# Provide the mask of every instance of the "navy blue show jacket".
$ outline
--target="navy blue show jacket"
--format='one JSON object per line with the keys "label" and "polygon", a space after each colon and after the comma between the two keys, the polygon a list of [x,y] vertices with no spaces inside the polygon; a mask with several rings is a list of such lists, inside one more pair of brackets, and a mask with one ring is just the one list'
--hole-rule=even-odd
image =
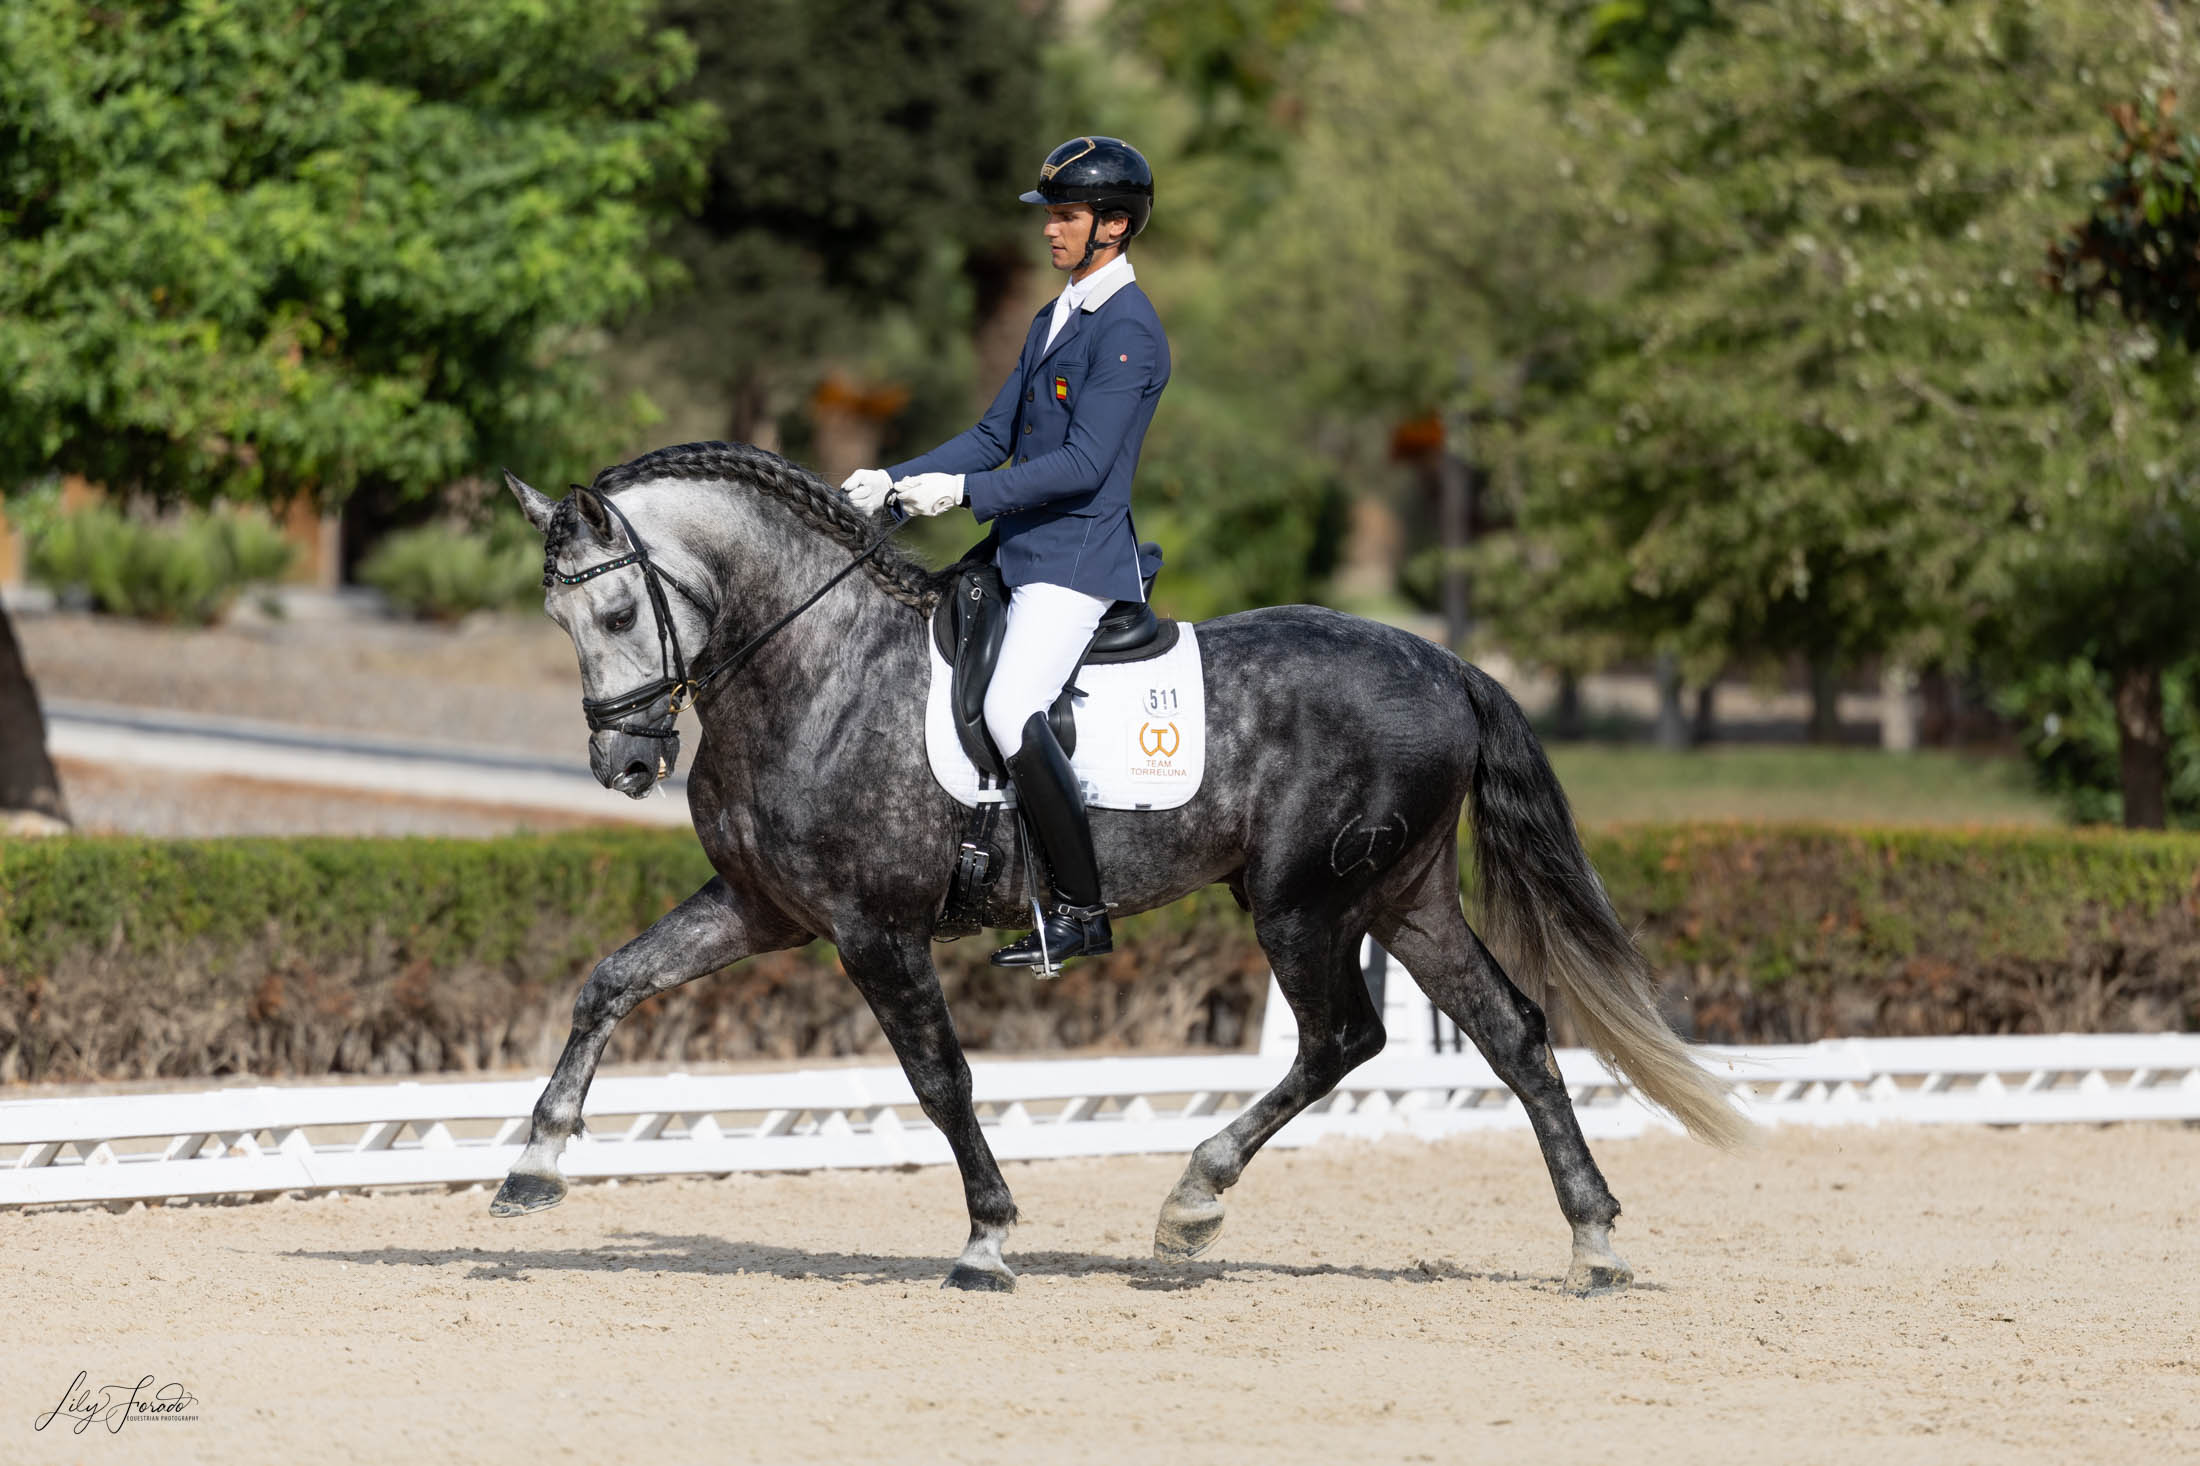
{"label": "navy blue show jacket", "polygon": [[995,556],[1007,585],[1050,582],[1110,600],[1143,598],[1142,579],[1160,567],[1141,563],[1131,516],[1132,484],[1142,444],[1171,368],[1166,338],[1149,300],[1133,280],[1071,314],[1050,349],[1044,346],[1055,303],[1050,299],[1033,320],[1015,370],[977,425],[933,450],[887,470],[897,480],[922,472],[963,473],[966,504],[980,522],[991,522]]}

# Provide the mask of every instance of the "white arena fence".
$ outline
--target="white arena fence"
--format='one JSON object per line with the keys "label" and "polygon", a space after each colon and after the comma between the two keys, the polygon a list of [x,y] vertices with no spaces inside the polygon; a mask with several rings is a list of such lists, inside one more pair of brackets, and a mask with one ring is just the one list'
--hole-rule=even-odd
{"label": "white arena fence", "polygon": [[[0,1207],[314,1194],[386,1186],[497,1184],[517,1157],[544,1078],[523,1080],[274,1086],[0,1102]],[[1731,1087],[1736,1104],[1766,1124],[2017,1124],[2200,1121],[2200,1034],[1829,1040],[1808,1045],[1701,1049],[1704,1067]],[[923,1117],[899,1068],[879,1066],[733,1074],[599,1077],[585,1105],[589,1131],[566,1148],[562,1169],[572,1180],[951,1163],[946,1141]],[[1188,1151],[1270,1087],[1286,1069],[1294,1040],[1286,1007],[1273,992],[1259,1054],[980,1062],[972,1065],[979,1111],[996,1156],[1010,1160]],[[1408,983],[1382,984],[1390,1046],[1280,1133],[1273,1145],[1302,1146],[1333,1136],[1430,1138],[1527,1126],[1512,1093]],[[1585,1132],[1595,1140],[1676,1127],[1641,1103],[1587,1051],[1556,1053]],[[1370,988],[1381,981],[1382,958],[1374,956]]]}

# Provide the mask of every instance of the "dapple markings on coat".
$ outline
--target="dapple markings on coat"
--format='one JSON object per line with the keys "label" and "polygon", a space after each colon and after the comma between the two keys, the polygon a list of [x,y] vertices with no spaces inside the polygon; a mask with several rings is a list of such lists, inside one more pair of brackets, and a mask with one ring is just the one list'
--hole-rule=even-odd
{"label": "dapple markings on coat", "polygon": [[[1206,785],[1178,810],[1091,813],[1107,894],[1122,913],[1148,910],[1220,881],[1245,905],[1299,1027],[1298,1054],[1280,1083],[1197,1148],[1160,1212],[1154,1251],[1187,1260],[1212,1247],[1225,1217],[1222,1196],[1269,1137],[1385,1044],[1356,959],[1371,932],[1473,1041],[1526,1107],[1574,1240],[1567,1284],[1582,1291],[1632,1280],[1609,1235],[1620,1209],[1589,1152],[1550,1055],[1538,993],[1556,987],[1593,1048],[1704,1141],[1731,1146],[1750,1129],[1656,1013],[1653,980],[1585,858],[1564,797],[1516,702],[1480,670],[1409,632],[1303,605],[1250,611],[1201,623],[1210,745]],[[703,695],[688,793],[695,829],[717,874],[685,902],[598,965],[577,996],[572,1031],[492,1211],[509,1217],[555,1204],[567,1191],[556,1167],[613,1026],[645,998],[758,953],[832,940],[961,1170],[971,1227],[947,1287],[1008,1290],[1015,1280],[1001,1249],[1017,1210],[974,1112],[970,1073],[929,954],[930,934],[949,884],[962,811],[929,774],[922,732],[928,673],[927,611],[945,580],[888,548]],[[742,641],[837,572],[879,527],[811,474],[749,445],[696,444],[661,450],[597,475],[660,560],[719,598],[710,626],[678,596],[668,601],[691,665]],[[612,697],[659,674],[656,633],[638,567],[547,592],[546,609],[574,640],[585,696]],[[589,495],[555,502],[513,478],[509,485],[565,574],[631,548]],[[640,798],[680,748],[612,731],[591,735],[591,768],[606,785]],[[1513,975],[1469,925],[1461,907],[1456,830],[1469,796],[1483,927]],[[1002,871],[990,924],[1016,926],[1023,871]]]}

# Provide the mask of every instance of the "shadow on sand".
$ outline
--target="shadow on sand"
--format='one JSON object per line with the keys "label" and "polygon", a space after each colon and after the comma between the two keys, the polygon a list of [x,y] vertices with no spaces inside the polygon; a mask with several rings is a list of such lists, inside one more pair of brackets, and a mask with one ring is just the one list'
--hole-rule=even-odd
{"label": "shadow on sand", "polygon": [[[470,1281],[520,1281],[539,1273],[645,1271],[724,1276],[761,1273],[788,1280],[818,1280],[876,1285],[936,1285],[945,1274],[951,1258],[864,1255],[729,1241],[720,1237],[629,1231],[590,1247],[560,1249],[414,1248],[395,1247],[357,1250],[292,1250],[285,1257],[366,1266],[440,1268],[463,1265]],[[1154,1259],[1065,1251],[1011,1252],[1010,1263],[1023,1277],[1120,1276],[1132,1289],[1178,1291],[1269,1277],[1306,1278],[1337,1277],[1406,1284],[1466,1282],[1559,1291],[1558,1277],[1468,1269],[1444,1259],[1399,1268],[1325,1264],[1293,1264],[1245,1259],[1164,1263]]]}

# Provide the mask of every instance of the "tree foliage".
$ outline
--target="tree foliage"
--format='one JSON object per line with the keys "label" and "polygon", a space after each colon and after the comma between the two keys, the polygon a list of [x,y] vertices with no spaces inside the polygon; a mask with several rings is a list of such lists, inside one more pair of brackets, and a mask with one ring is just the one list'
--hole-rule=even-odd
{"label": "tree foliage", "polygon": [[1245,322],[1244,356],[1292,384],[1299,403],[1319,419],[1348,411],[1382,424],[1429,411],[1473,413],[1500,409],[1572,329],[1625,243],[1565,180],[1574,166],[1559,105],[1570,84],[1551,27],[1427,0],[1368,0],[1306,61],[1297,85],[1305,120],[1283,194],[1259,230],[1243,239],[1233,306]]}
{"label": "tree foliage", "polygon": [[1716,0],[1564,0],[1559,9],[1576,44],[1585,71],[1603,84],[1623,93],[1639,95],[1665,83],[1670,58],[1693,33],[1720,25],[1720,7]]}
{"label": "tree foliage", "polygon": [[2092,317],[2105,302],[2120,308],[2125,317],[2189,348],[2200,346],[2200,138],[2175,126],[2176,95],[2163,92],[2108,109],[2119,138],[2108,170],[2097,184],[2095,205],[2048,252],[2048,283],[2069,296],[2081,317]]}
{"label": "tree foliage", "polygon": [[1111,27],[1137,52],[1155,65],[1164,81],[1191,101],[1196,120],[1182,142],[1186,155],[1221,154],[1242,168],[1276,164],[1289,144],[1301,107],[1293,85],[1305,52],[1327,41],[1343,7],[1334,0],[1118,0],[1110,9]]}
{"label": "tree foliage", "polygon": [[674,0],[661,13],[689,35],[701,59],[686,94],[711,105],[725,121],[725,139],[709,158],[706,186],[670,244],[695,286],[647,322],[645,334],[669,345],[675,365],[729,399],[731,430],[755,434],[793,409],[822,372],[841,361],[870,376],[908,382],[914,387],[913,426],[937,431],[968,407],[968,334],[1000,304],[1029,215],[1017,201],[1051,142],[1041,137],[1039,93],[1046,18],[1014,0],[755,0],[741,6]]}
{"label": "tree foliage", "polygon": [[2119,397],[2151,389],[2135,356],[2099,363],[2037,291],[2037,252],[2090,174],[2100,105],[2155,57],[2147,4],[2063,0],[1812,0],[1722,6],[1719,27],[1698,29],[1669,60],[1670,86],[1591,107],[1592,150],[1616,163],[1611,174],[1583,171],[1609,218],[1640,240],[1646,252],[1580,382],[1521,439],[1524,528],[1506,626],[1529,642],[1596,627],[1685,654],[1701,666],[1798,654],[1833,663],[1889,652],[1920,658],[1959,653],[2011,583],[2005,565],[2034,553],[2066,499],[2114,490],[2120,472],[2091,438]]}
{"label": "tree foliage", "polygon": [[[2116,824],[2124,818],[2122,760],[2125,737],[2115,700],[2115,680],[2103,666],[2082,655],[2059,661],[2040,655],[2005,668],[1994,693],[1997,708],[2012,719],[2041,788],[2059,798],[2072,821],[2088,824]],[[2200,826],[2200,658],[2169,666],[2162,670],[2165,822],[2180,827]]]}
{"label": "tree foliage", "polygon": [[707,133],[707,113],[662,100],[689,72],[691,49],[652,22],[647,0],[488,0],[456,8],[414,0],[352,0],[303,6],[259,0],[111,6],[55,0],[0,6],[0,457],[10,482],[61,469],[121,488],[200,498],[216,492],[339,499],[361,483],[430,488],[506,457],[578,469],[620,436],[630,413],[603,398],[592,353],[598,324],[641,303],[662,274],[647,257],[656,198],[690,174]]}

